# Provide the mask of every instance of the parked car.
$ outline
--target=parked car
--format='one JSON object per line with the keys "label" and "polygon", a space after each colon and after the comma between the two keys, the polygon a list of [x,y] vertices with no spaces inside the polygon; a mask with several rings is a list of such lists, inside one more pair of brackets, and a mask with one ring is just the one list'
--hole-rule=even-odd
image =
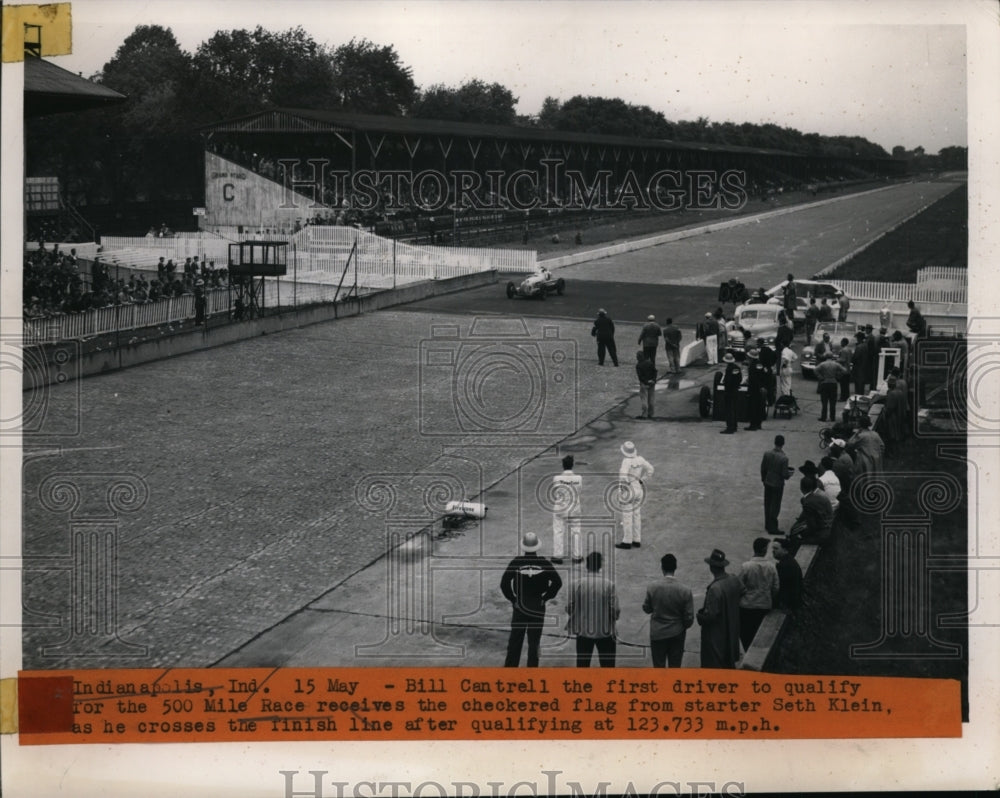
{"label": "parked car", "polygon": [[735,310],[733,320],[735,331],[729,335],[729,348],[741,351],[744,347],[744,336],[739,333],[741,328],[751,333],[751,340],[755,342],[757,338],[763,338],[769,346],[773,345],[779,325],[778,316],[784,311],[780,306],[772,304],[750,304],[738,306]]}
{"label": "parked car", "polygon": [[565,282],[563,278],[554,278],[546,268],[542,267],[539,271],[532,274],[518,283],[511,281],[507,282],[506,291],[507,297],[511,299],[518,296],[528,298],[536,297],[544,300],[548,294],[553,293],[563,295],[565,288]]}
{"label": "parked car", "polygon": [[810,344],[802,349],[801,356],[801,372],[804,377],[814,377],[817,363],[815,356],[815,346],[822,341],[825,333],[829,334],[833,351],[839,351],[841,339],[848,338],[853,344],[859,328],[859,324],[848,322],[819,322],[813,335]]}

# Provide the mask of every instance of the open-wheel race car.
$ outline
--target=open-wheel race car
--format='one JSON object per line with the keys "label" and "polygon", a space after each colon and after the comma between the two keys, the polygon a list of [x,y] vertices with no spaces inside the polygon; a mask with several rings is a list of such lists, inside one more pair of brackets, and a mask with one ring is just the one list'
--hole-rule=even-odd
{"label": "open-wheel race car", "polygon": [[508,281],[506,288],[507,298],[522,297],[529,298],[536,297],[544,300],[548,294],[553,293],[563,295],[565,288],[565,282],[563,278],[556,278],[543,266],[540,270],[530,275],[519,283]]}

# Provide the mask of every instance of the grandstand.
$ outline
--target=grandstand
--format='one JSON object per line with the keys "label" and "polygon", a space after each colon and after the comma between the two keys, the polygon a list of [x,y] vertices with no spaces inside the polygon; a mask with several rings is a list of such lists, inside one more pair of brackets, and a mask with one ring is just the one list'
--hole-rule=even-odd
{"label": "grandstand", "polygon": [[[682,176],[708,175],[696,188],[714,198],[720,190],[719,176],[734,169],[745,176],[745,196],[756,197],[799,187],[816,192],[827,187],[904,175],[905,163],[891,159],[809,156],[770,149],[606,135],[304,109],[274,108],[244,117],[221,121],[205,128],[205,215],[199,219],[203,230],[262,228],[290,231],[307,224],[359,224],[391,237],[455,240],[463,230],[509,224],[527,225],[566,211],[573,184],[569,172],[576,172],[587,187],[599,186],[605,200],[635,186],[646,187],[655,176],[668,170]],[[449,179],[427,179],[429,191],[416,200],[400,181],[370,186],[371,174],[435,174]],[[521,174],[514,191],[503,181]],[[357,178],[367,174],[368,185]]]}

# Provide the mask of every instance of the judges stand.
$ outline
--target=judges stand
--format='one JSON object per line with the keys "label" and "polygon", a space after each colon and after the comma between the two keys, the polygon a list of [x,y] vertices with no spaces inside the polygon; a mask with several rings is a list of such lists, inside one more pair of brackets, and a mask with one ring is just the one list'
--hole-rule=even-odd
{"label": "judges stand", "polygon": [[238,320],[249,319],[262,315],[265,304],[265,278],[285,276],[287,272],[287,241],[268,241],[258,240],[229,244],[228,261],[229,282],[233,296],[234,318]]}

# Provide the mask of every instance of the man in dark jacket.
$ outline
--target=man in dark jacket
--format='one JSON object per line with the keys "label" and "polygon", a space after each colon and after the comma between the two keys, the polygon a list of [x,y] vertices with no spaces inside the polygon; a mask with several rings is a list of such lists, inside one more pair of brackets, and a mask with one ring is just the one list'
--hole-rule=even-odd
{"label": "man in dark jacket", "polygon": [[764,500],[765,530],[770,534],[775,535],[784,534],[778,527],[778,522],[783,496],[784,484],[793,472],[789,466],[787,456],[783,450],[785,439],[783,435],[777,435],[774,440],[774,448],[763,455],[760,467],[761,480],[764,487]]}
{"label": "man in dark jacket", "polygon": [[610,356],[614,366],[618,366],[617,354],[614,333],[615,327],[613,322],[604,309],[600,309],[592,327],[592,336],[596,337],[598,359],[599,365],[603,366],[606,352]]}
{"label": "man in dark jacket", "polygon": [[560,576],[549,561],[537,554],[539,543],[537,536],[529,531],[522,539],[522,553],[510,562],[501,579],[501,591],[512,606],[511,628],[505,663],[505,667],[515,667],[519,665],[524,638],[528,638],[527,667],[538,667],[540,643],[545,617],[545,603],[556,596],[563,584]]}
{"label": "man in dark jacket", "polygon": [[703,606],[697,613],[696,617],[701,629],[701,667],[706,668],[734,668],[740,655],[740,626],[739,603],[745,589],[739,577],[725,572],[729,562],[721,550],[716,549],[704,560],[709,566],[714,579],[706,589]]}
{"label": "man in dark jacket", "polygon": [[648,360],[655,364],[655,358],[662,332],[653,315],[649,315],[646,322],[641,331],[638,339],[638,343],[643,349],[643,353]]}
{"label": "man in dark jacket", "polygon": [[778,596],[775,602],[775,608],[793,612],[799,608],[801,604],[803,577],[801,567],[798,563],[791,548],[791,544],[785,538],[779,538],[772,541],[772,554],[776,562],[779,580]]}
{"label": "man in dark jacket", "polygon": [[768,380],[766,371],[759,361],[759,351],[754,347],[747,354],[749,360],[748,367],[748,417],[749,423],[745,430],[750,431],[756,431],[762,428],[762,423],[766,415],[767,386]]}
{"label": "man in dark jacket", "polygon": [[779,313],[778,319],[779,325],[775,338],[776,363],[780,364],[783,349],[791,347],[794,337],[794,331],[791,318]]}
{"label": "man in dark jacket", "polygon": [[742,383],[742,372],[734,357],[731,353],[727,353],[723,358],[726,368],[722,381],[723,393],[723,403],[726,422],[726,428],[720,433],[725,434],[734,434],[737,430],[737,420],[736,407],[738,391]]}
{"label": "man in dark jacket", "polygon": [[654,414],[654,406],[655,388],[657,377],[657,371],[655,366],[645,355],[644,351],[639,351],[636,356],[636,371],[639,383],[639,391],[641,403],[641,413],[636,417],[652,419]]}
{"label": "man in dark jacket", "polygon": [[854,384],[854,388],[855,394],[862,395],[865,393],[865,389],[868,379],[868,351],[864,333],[858,332],[856,335],[857,343],[853,351],[851,361],[851,373]]}
{"label": "man in dark jacket", "polygon": [[673,322],[673,318],[666,318],[664,327],[662,331],[667,362],[667,369],[669,373],[674,374],[679,373],[680,369],[679,367],[680,345],[682,338],[682,332]]}

